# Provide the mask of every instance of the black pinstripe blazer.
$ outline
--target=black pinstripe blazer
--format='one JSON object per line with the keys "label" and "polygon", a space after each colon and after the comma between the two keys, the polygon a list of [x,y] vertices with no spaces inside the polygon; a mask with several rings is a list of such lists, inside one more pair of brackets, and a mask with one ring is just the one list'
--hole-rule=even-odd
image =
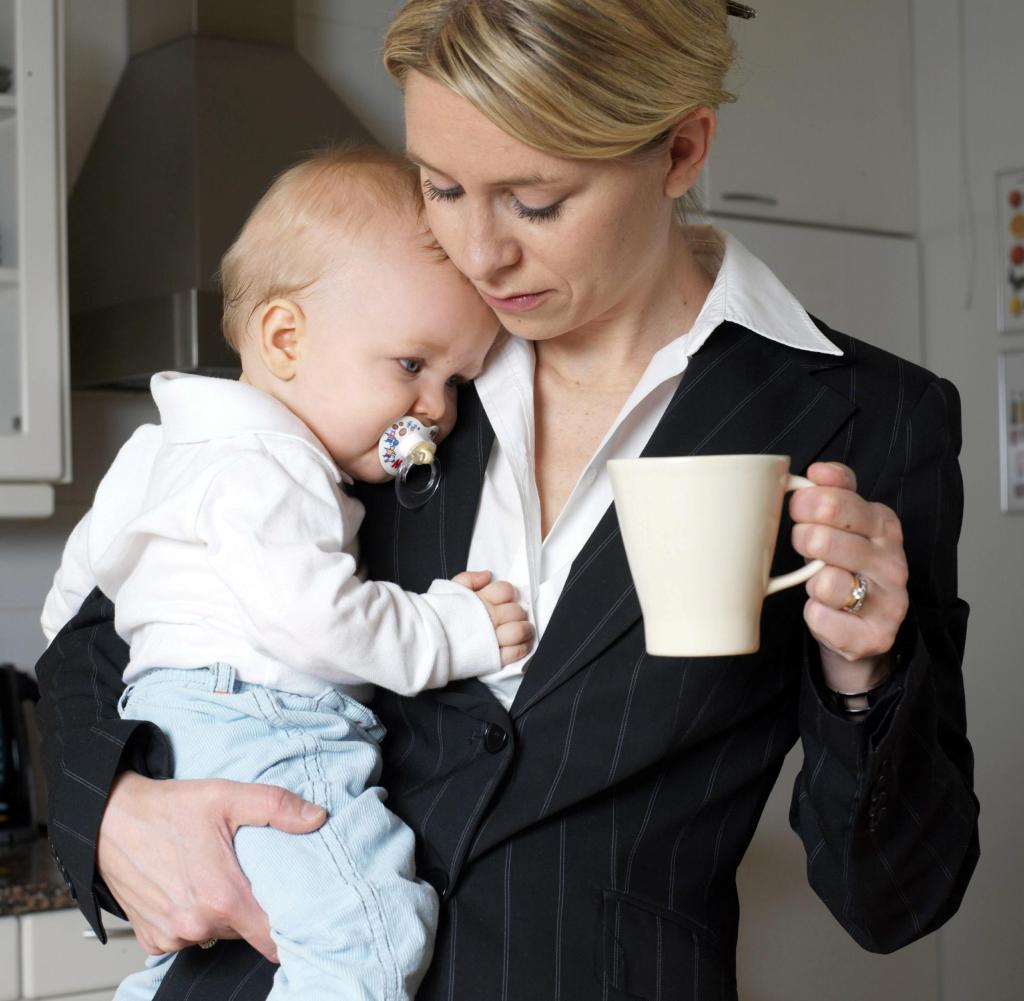
{"label": "black pinstripe blazer", "polygon": [[[824,457],[854,467],[862,494],[890,505],[901,516],[910,566],[911,611],[898,639],[898,670],[864,722],[854,723],[826,707],[815,648],[802,623],[799,588],[765,602],[760,653],[743,657],[679,660],[645,655],[641,619],[613,510],[609,510],[579,555],[509,713],[475,679],[406,700],[383,692],[375,706],[388,727],[385,778],[392,808],[417,831],[419,870],[444,900],[433,964],[418,996],[425,1001],[570,1001],[734,998],[738,909],[734,875],[788,749],[801,738],[806,760],[795,786],[790,819],[807,849],[809,880],[834,915],[867,950],[890,951],[936,928],[956,910],[978,857],[977,819],[960,668],[968,610],[956,595],[956,544],[962,512],[958,397],[950,384],[906,362],[821,326],[844,353],[841,358],[791,350],[727,322],[695,355],[645,455],[775,451],[791,455],[794,471]],[[88,919],[98,927],[97,906],[113,904],[94,871],[95,837],[111,778],[124,765],[160,775],[169,773],[162,738],[147,724],[119,721],[114,706],[127,653],[111,627],[112,605],[96,591],[40,661],[52,842]],[[366,488],[367,516],[361,542],[371,575],[418,591],[465,568],[475,511],[493,434],[471,387],[462,394],[459,424],[444,448],[447,475],[435,499],[417,512],[399,508],[388,488]],[[222,943],[212,951],[188,950],[176,959],[159,999],[263,999],[274,969],[243,943]],[[799,565],[783,525],[773,573]]]}

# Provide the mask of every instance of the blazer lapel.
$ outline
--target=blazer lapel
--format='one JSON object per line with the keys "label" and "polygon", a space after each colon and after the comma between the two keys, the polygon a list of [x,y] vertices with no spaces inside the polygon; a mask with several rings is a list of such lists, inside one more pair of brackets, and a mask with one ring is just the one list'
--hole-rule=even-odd
{"label": "blazer lapel", "polygon": [[[794,471],[802,470],[854,411],[853,403],[815,378],[812,372],[846,363],[843,358],[805,353],[783,347],[734,324],[724,323],[692,359],[668,408],[642,454],[646,457],[746,452],[790,454]],[[574,562],[556,608],[528,668],[512,708],[512,716],[519,716],[579,671],[641,617],[612,504]]]}

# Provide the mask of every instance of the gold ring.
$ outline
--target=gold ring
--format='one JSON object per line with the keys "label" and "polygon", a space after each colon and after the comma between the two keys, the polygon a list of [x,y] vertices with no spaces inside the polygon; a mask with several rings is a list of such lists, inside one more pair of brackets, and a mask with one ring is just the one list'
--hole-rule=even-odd
{"label": "gold ring", "polygon": [[847,603],[843,606],[843,610],[853,614],[860,612],[864,605],[868,594],[868,582],[866,578],[858,573],[852,573],[853,582]]}

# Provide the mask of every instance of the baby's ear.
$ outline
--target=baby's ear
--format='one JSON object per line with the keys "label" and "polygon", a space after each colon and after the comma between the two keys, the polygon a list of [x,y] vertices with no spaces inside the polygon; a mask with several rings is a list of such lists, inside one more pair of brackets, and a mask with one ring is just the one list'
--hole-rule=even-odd
{"label": "baby's ear", "polygon": [[257,323],[258,346],[262,360],[268,371],[277,378],[288,381],[295,377],[301,353],[302,341],[306,331],[306,319],[302,308],[291,299],[276,298],[260,307]]}

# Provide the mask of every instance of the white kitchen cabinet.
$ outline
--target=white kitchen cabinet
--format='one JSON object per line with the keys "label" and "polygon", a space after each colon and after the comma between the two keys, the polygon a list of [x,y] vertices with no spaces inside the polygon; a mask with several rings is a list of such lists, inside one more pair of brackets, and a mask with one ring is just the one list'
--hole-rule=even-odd
{"label": "white kitchen cabinet", "polygon": [[138,944],[128,923],[104,914],[104,924],[108,934],[108,944],[100,945],[77,909],[61,909],[52,911],[0,917],[0,1001],[109,1001],[116,987],[125,976],[142,968],[147,956]]}
{"label": "white kitchen cabinet", "polygon": [[835,329],[878,346],[911,361],[922,363],[922,331],[920,317],[920,278],[918,241],[914,238],[845,231],[734,218],[715,217],[714,222],[732,233],[748,249],[764,261],[808,311]]}
{"label": "white kitchen cabinet", "polygon": [[[71,992],[92,991],[116,986],[125,976],[141,968],[145,961],[146,955],[135,939],[128,924],[108,915],[104,915],[104,925],[108,934],[108,943],[102,946],[89,931],[82,915],[75,909],[24,915],[20,919],[22,997],[29,999],[63,997]],[[58,955],[61,962],[53,962]]]}
{"label": "white kitchen cabinet", "polygon": [[18,919],[14,917],[0,917],[0,1001],[13,1001],[19,997],[20,983],[18,944]]}
{"label": "white kitchen cabinet", "polygon": [[58,0],[0,0],[0,64],[13,71],[10,91],[0,96],[0,516],[46,515],[52,512],[52,488],[41,485],[67,481],[70,471],[69,458],[64,183],[60,6]]}
{"label": "white kitchen cabinet", "polygon": [[759,16],[749,21],[729,18],[740,52],[729,86],[740,100],[720,109],[719,130],[703,184],[704,201],[709,211],[764,218],[910,234],[916,230],[914,128],[910,0],[753,0]]}
{"label": "white kitchen cabinet", "polygon": [[107,989],[95,992],[79,993],[71,995],[62,995],[59,997],[51,999],[51,1001],[110,1001],[111,997],[111,989]]}

